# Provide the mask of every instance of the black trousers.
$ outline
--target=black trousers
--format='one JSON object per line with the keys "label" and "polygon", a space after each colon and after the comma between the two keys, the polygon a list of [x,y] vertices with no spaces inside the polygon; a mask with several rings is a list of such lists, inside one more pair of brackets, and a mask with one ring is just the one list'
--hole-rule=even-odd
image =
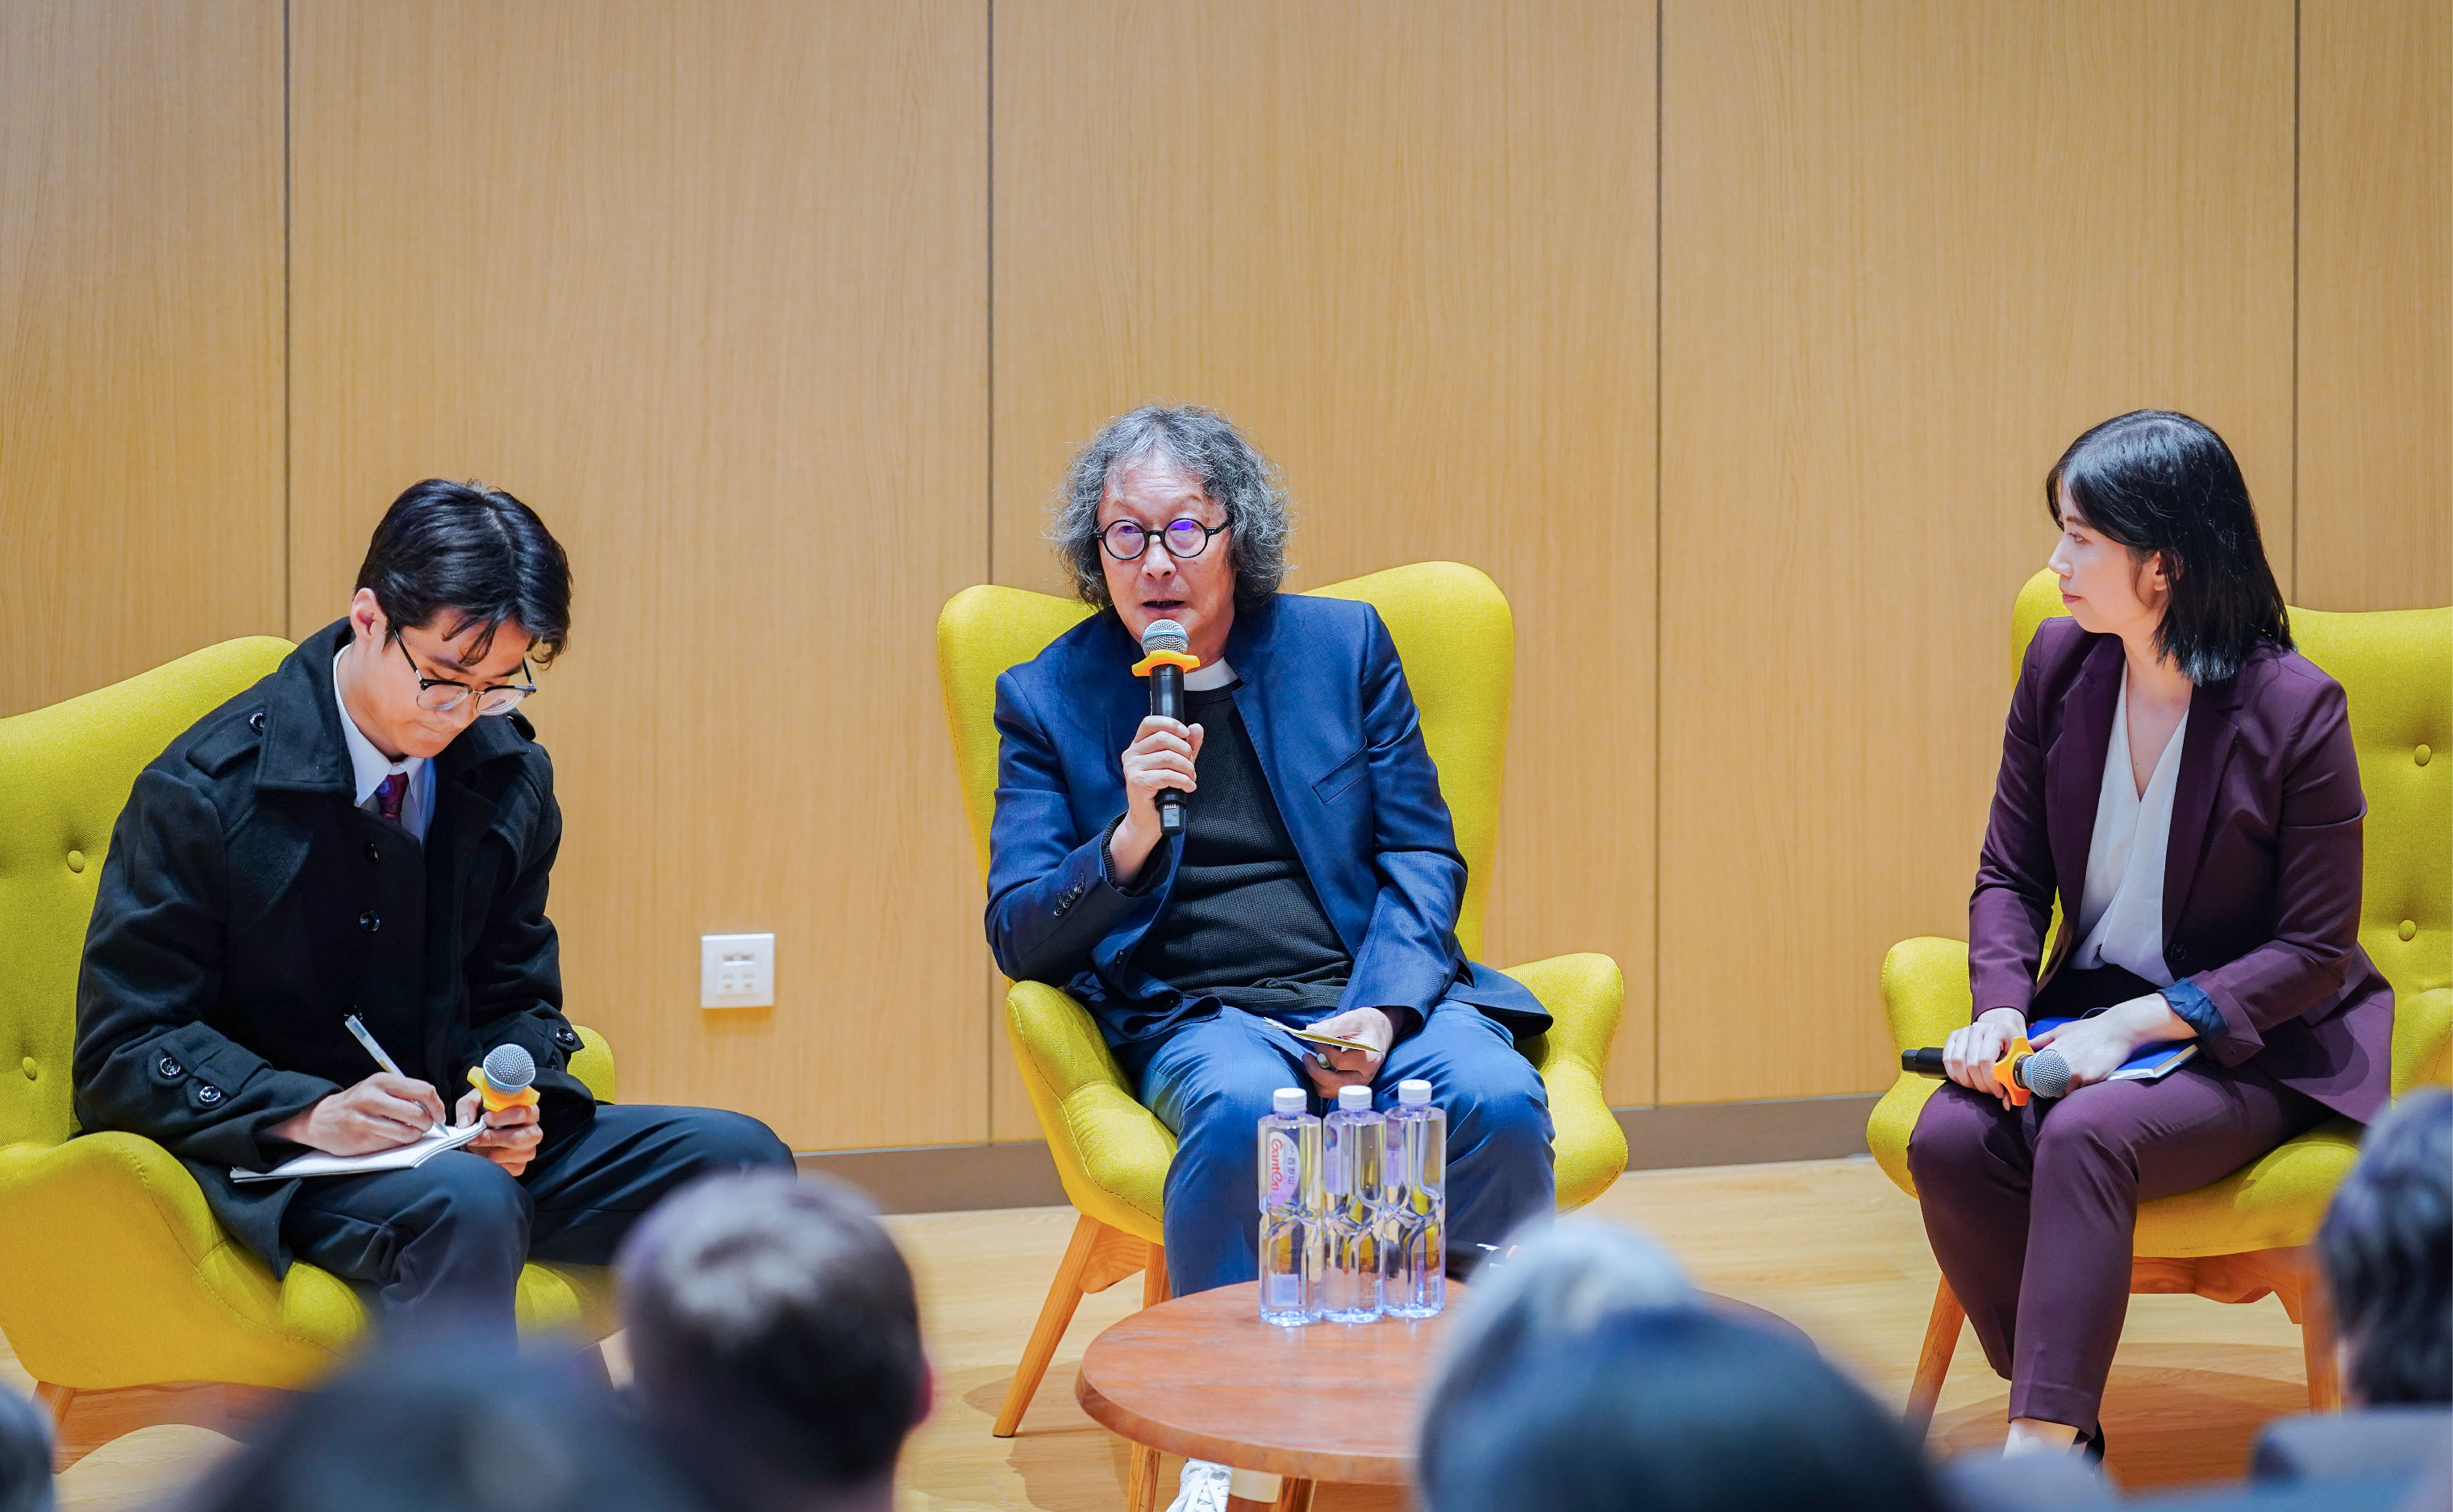
{"label": "black trousers", "polygon": [[281,1233],[296,1258],[335,1273],[370,1293],[385,1327],[394,1333],[446,1327],[515,1339],[514,1297],[522,1266],[530,1259],[587,1264],[607,1264],[633,1224],[666,1194],[705,1174],[762,1167],[791,1168],[791,1153],[763,1123],[741,1114],[704,1108],[599,1104],[590,1126],[575,1137],[550,1144],[517,1179],[482,1154],[449,1150],[412,1169],[306,1180],[285,1211]]}

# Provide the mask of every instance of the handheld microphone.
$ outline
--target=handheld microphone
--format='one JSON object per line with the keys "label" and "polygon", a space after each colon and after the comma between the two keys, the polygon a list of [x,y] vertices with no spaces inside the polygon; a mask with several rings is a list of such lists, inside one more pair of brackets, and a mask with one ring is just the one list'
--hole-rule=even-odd
{"label": "handheld microphone", "polygon": [[[2009,1093],[2014,1106],[2025,1104],[2030,1093],[2051,1100],[2065,1096],[2071,1089],[2071,1071],[2065,1059],[2055,1049],[2033,1050],[2025,1037],[2017,1038],[1992,1068],[1994,1082]],[[1938,1078],[1946,1076],[1943,1048],[1927,1047],[1902,1052],[1901,1062],[1904,1071]]]}
{"label": "handheld microphone", "polygon": [[[1143,633],[1140,644],[1145,655],[1131,670],[1149,679],[1149,714],[1182,722],[1184,718],[1184,673],[1202,665],[1189,651],[1188,634],[1179,623],[1167,619],[1154,620]],[[1171,836],[1183,832],[1185,792],[1167,787],[1158,792],[1155,802],[1162,834]]]}
{"label": "handheld microphone", "polygon": [[468,1076],[471,1084],[479,1088],[484,1109],[496,1113],[512,1106],[536,1104],[540,1098],[532,1084],[537,1070],[531,1054],[517,1044],[506,1043],[489,1051],[481,1066],[471,1068]]}

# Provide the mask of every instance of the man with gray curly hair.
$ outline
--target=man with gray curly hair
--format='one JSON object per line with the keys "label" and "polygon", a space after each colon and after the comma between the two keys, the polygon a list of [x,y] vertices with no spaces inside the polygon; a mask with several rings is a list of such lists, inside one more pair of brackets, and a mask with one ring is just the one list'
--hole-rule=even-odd
{"label": "man with gray curly hair", "polygon": [[[1192,407],[1139,408],[1109,423],[1077,456],[1056,507],[1052,539],[1083,599],[1101,610],[997,682],[1000,764],[986,928],[1006,974],[1061,985],[1092,1012],[1142,1101],[1179,1137],[1166,1189],[1164,1229],[1171,1280],[1185,1293],[1256,1277],[1256,1126],[1277,1087],[1306,1083],[1324,1100],[1346,1085],[1373,1085],[1385,1104],[1401,1079],[1428,1079],[1449,1123],[1451,1258],[1469,1255],[1553,1204],[1549,1121],[1541,1080],[1514,1044],[1550,1022],[1525,986],[1464,957],[1453,933],[1466,875],[1402,666],[1378,612],[1367,604],[1280,593],[1289,520],[1277,472],[1222,414]],[[1140,636],[1162,618],[1184,627],[1192,658],[1184,722],[1148,715]],[[1163,836],[1155,799],[1170,787],[1187,795],[1184,831]],[[1289,1031],[1301,1027],[1352,1041],[1352,1048],[1316,1050]]]}

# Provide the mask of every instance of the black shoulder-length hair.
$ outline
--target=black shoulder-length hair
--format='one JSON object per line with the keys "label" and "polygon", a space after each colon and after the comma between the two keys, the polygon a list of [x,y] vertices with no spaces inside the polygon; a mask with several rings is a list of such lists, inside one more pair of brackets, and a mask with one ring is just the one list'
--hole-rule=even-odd
{"label": "black shoulder-length hair", "polygon": [[2141,562],[2159,554],[2171,590],[2154,643],[2195,685],[2231,679],[2261,640],[2292,647],[2284,601],[2269,566],[2245,482],[2232,451],[2211,428],[2191,417],[2171,411],[2137,410],[2101,423],[2076,438],[2044,478],[2045,502],[2056,526],[2062,524],[2061,499],[2064,487],[2089,527],[2131,551]]}

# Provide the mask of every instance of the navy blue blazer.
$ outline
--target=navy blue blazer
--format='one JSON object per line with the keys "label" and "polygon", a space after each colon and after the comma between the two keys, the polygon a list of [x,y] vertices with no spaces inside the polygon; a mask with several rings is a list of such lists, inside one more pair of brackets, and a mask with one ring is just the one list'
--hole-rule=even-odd
{"label": "navy blue blazer", "polygon": [[[1399,657],[1376,609],[1365,603],[1283,594],[1237,614],[1225,652],[1241,682],[1234,698],[1308,881],[1355,965],[1340,1006],[1404,1007],[1420,1017],[1446,998],[1473,1004],[1522,1038],[1546,1030],[1551,1020],[1524,985],[1464,958],[1453,932],[1467,876]],[[995,718],[1001,740],[985,929],[998,965],[1009,978],[1058,984],[1093,1012],[1112,1047],[1152,1041],[1219,1010],[1215,998],[1184,994],[1133,964],[1134,949],[1168,905],[1182,840],[1162,841],[1128,894],[1107,873],[1106,838],[1127,810],[1120,757],[1148,711],[1147,683],[1130,671],[1141,651],[1111,608],[1079,625],[998,680]]]}

